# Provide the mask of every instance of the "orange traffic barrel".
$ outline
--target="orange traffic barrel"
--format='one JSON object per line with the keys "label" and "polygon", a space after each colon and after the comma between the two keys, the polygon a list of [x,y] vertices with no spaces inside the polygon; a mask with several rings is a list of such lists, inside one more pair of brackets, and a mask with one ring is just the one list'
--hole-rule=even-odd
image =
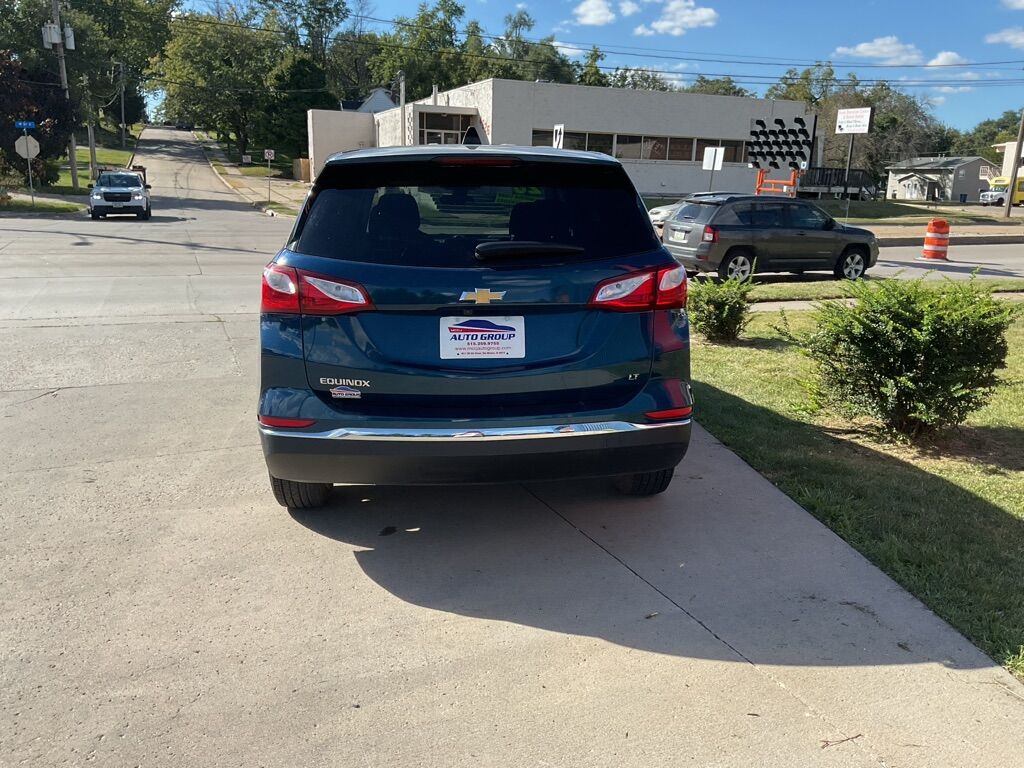
{"label": "orange traffic barrel", "polygon": [[941,219],[932,219],[927,226],[921,260],[935,260],[948,261],[947,256],[950,232],[948,221]]}

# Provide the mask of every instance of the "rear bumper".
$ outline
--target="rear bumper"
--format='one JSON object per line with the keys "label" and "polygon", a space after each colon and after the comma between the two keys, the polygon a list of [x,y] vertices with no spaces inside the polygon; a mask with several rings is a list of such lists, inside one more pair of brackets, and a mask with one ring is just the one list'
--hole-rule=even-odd
{"label": "rear bumper", "polygon": [[544,427],[506,428],[498,430],[462,431],[447,429],[415,430],[340,429],[313,433],[260,426],[261,442],[271,476],[302,482],[401,485],[462,484],[519,482],[617,475],[668,469],[679,463],[687,451],[690,434],[690,420],[654,425],[608,422]]}

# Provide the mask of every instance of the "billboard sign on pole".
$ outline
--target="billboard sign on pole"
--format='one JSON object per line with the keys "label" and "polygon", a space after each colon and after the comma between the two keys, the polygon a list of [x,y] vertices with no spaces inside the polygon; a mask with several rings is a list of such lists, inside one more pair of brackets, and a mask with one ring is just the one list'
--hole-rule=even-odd
{"label": "billboard sign on pole", "polygon": [[861,108],[841,109],[837,111],[836,130],[836,134],[866,134],[870,132],[872,109],[869,107]]}

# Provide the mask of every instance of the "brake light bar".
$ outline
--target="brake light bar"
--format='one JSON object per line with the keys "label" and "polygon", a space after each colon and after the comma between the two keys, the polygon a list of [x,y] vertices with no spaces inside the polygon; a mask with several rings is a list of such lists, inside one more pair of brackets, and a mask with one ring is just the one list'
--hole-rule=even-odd
{"label": "brake light bar", "polygon": [[434,159],[435,163],[446,166],[476,166],[499,167],[511,167],[520,165],[521,161],[517,158],[496,156],[492,155],[470,156],[456,155],[458,156],[441,156]]}
{"label": "brake light bar", "polygon": [[336,315],[372,309],[373,305],[365,289],[357,283],[272,263],[263,272],[261,312],[270,313],[320,315]]}
{"label": "brake light bar", "polygon": [[604,281],[598,285],[589,303],[590,307],[619,311],[645,311],[655,309],[680,309],[686,307],[687,295],[687,280],[685,270],[681,265],[657,270],[634,273]]}

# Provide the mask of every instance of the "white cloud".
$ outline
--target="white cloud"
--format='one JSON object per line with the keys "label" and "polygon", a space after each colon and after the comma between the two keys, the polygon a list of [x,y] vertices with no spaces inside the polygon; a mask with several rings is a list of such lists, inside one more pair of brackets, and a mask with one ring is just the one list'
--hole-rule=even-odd
{"label": "white cloud", "polygon": [[894,36],[877,37],[872,41],[860,43],[854,46],[840,46],[833,52],[832,57],[847,57],[873,59],[882,64],[891,65],[913,65],[922,63],[923,56],[920,50],[912,44],[904,43]]}
{"label": "white cloud", "polygon": [[570,58],[582,55],[590,50],[575,44],[555,40],[551,42],[559,52],[563,55]]}
{"label": "white cloud", "polygon": [[968,59],[953,51],[941,51],[928,62],[928,66],[941,66],[960,65],[969,63]]}
{"label": "white cloud", "polygon": [[935,86],[935,91],[940,93],[949,94],[969,92],[975,89],[971,86]]}
{"label": "white cloud", "polygon": [[1012,10],[1024,10],[1024,0],[1003,0],[1003,5],[1008,8]]}
{"label": "white cloud", "polygon": [[697,6],[696,0],[668,0],[663,5],[660,16],[648,25],[640,25],[634,29],[634,35],[649,36],[656,34],[667,34],[673,36],[681,36],[689,29],[714,26],[718,20],[718,13],[710,7]]}
{"label": "white cloud", "polygon": [[1018,27],[1012,27],[987,35],[984,41],[989,44],[1006,44],[1014,48],[1020,49],[1024,49],[1024,28]]}
{"label": "white cloud", "polygon": [[525,2],[520,2],[515,5],[515,9],[521,10],[525,10],[528,8],[528,4]]}
{"label": "white cloud", "polygon": [[578,24],[590,26],[602,26],[610,23],[614,21],[616,17],[612,9],[608,0],[583,0],[580,4],[575,7],[573,12],[576,18]]}
{"label": "white cloud", "polygon": [[932,96],[927,99],[932,105],[937,106],[941,106],[946,102],[947,98],[946,96]]}
{"label": "white cloud", "polygon": [[640,5],[632,0],[622,0],[624,1],[619,3],[619,11],[623,17],[628,17],[638,13],[641,9]]}

